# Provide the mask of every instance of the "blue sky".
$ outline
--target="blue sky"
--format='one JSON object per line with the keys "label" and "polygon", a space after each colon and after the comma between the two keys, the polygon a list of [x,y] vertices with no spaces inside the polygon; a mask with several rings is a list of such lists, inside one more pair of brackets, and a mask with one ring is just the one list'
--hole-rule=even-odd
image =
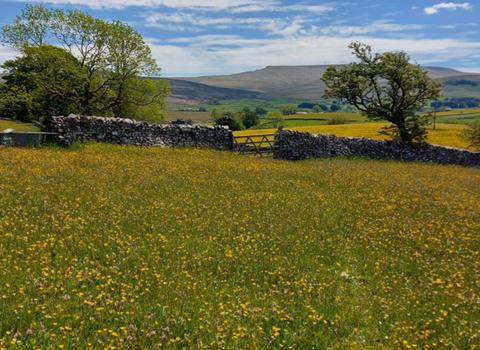
{"label": "blue sky", "polygon": [[[64,9],[75,8],[106,20],[119,20],[127,22],[142,35],[151,48],[164,77],[230,74],[259,69],[269,65],[309,65],[350,63],[354,58],[347,47],[350,42],[357,41],[370,45],[374,52],[395,51],[406,51],[412,60],[424,65],[448,67],[470,72],[480,72],[480,2],[476,0],[468,2],[443,2],[436,0],[366,0],[337,2],[276,0],[82,0],[32,0],[29,4],[42,4],[47,7]],[[0,26],[10,24],[28,2],[12,0],[0,2]],[[15,53],[0,45],[0,63],[13,57]]]}

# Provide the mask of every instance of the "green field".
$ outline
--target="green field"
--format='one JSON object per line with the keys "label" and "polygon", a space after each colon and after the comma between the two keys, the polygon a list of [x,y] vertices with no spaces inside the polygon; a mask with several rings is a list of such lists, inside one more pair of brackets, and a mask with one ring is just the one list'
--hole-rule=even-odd
{"label": "green field", "polygon": [[387,349],[472,349],[480,347],[480,239],[480,169],[415,163],[335,158],[295,162],[260,159],[223,152],[188,149],[151,149],[103,144],[89,144],[68,149],[0,148],[0,348],[53,349],[119,348],[124,349]]}
{"label": "green field", "polygon": [[11,121],[0,120],[0,132],[7,129],[12,129],[15,131],[21,131],[32,132],[39,131],[39,130],[34,124],[28,123],[23,123],[19,122]]}

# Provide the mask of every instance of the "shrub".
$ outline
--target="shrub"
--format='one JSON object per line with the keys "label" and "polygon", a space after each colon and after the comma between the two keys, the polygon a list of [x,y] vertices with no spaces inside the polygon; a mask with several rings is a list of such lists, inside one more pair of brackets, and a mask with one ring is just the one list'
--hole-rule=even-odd
{"label": "shrub", "polygon": [[329,125],[333,125],[348,124],[350,121],[346,118],[342,116],[336,116],[330,119],[329,119],[327,124]]}
{"label": "shrub", "polygon": [[469,143],[469,147],[476,148],[474,149],[480,150],[480,118],[477,118],[475,121],[470,124],[468,124],[468,128],[464,130],[464,131],[463,135]]}

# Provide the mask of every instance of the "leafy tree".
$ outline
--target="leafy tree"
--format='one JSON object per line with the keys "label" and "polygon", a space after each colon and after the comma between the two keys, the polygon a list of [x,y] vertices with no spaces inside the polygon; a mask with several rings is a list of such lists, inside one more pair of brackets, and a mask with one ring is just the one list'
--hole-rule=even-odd
{"label": "leafy tree", "polygon": [[0,105],[2,109],[1,114],[26,122],[33,120],[41,120],[44,124],[49,125],[49,119],[54,115],[66,115],[78,109],[78,96],[83,94],[82,81],[87,75],[86,70],[73,55],[60,48],[46,44],[38,47],[25,47],[23,56],[13,60],[6,61],[2,66],[8,74],[4,77],[5,83],[0,86]]}
{"label": "leafy tree", "polygon": [[322,112],[322,108],[318,105],[314,105],[312,109],[314,113],[318,113]]}
{"label": "leafy tree", "polygon": [[285,105],[281,107],[282,109],[282,114],[285,116],[292,115],[296,113],[296,112],[294,108],[290,106]]}
{"label": "leafy tree", "polygon": [[214,120],[216,125],[221,125],[228,126],[230,130],[235,131],[242,130],[246,129],[241,120],[239,113],[232,108],[228,106],[224,106],[220,108],[215,107],[212,109],[211,116]]}
{"label": "leafy tree", "polygon": [[328,107],[326,105],[322,104],[319,105],[319,106],[324,112],[328,111]]}
{"label": "leafy tree", "polygon": [[256,106],[255,111],[257,114],[258,115],[266,115],[268,112],[265,108],[261,107],[257,107]]}
{"label": "leafy tree", "polygon": [[357,42],[349,45],[360,62],[347,65],[342,67],[330,66],[322,78],[327,86],[325,97],[330,98],[345,99],[352,105],[365,114],[372,120],[387,120],[393,124],[383,131],[396,139],[408,141],[423,141],[426,137],[425,119],[419,116],[408,116],[408,111],[413,111],[425,105],[428,99],[432,99],[442,95],[439,88],[443,85],[431,79],[426,72],[417,64],[410,63],[408,55],[403,52],[377,54],[373,55],[369,46]]}
{"label": "leafy tree", "polygon": [[240,118],[242,121],[242,122],[246,129],[248,129],[259,124],[261,122],[260,121],[256,112],[247,111],[244,109],[245,110],[241,113]]}
{"label": "leafy tree", "polygon": [[272,111],[267,114],[266,118],[270,120],[269,124],[272,125],[273,128],[277,128],[285,125],[285,121],[281,113],[277,111]]}
{"label": "leafy tree", "polygon": [[[61,47],[64,51],[77,59],[83,77],[77,80],[76,93],[73,98],[77,113],[91,115],[112,115],[120,117],[136,117],[142,115],[146,118],[150,111],[157,120],[163,114],[162,110],[166,107],[165,99],[169,92],[169,83],[161,79],[152,80],[139,78],[139,76],[157,76],[160,71],[141,35],[128,25],[118,21],[106,21],[94,18],[90,15],[76,10],[63,11],[59,10],[49,10],[41,6],[27,5],[21,16],[17,16],[11,25],[2,27],[1,40],[24,56],[29,56],[29,49],[42,47],[48,44]],[[18,89],[24,90],[28,94],[30,90],[19,85]],[[48,70],[54,70],[51,66]]]}
{"label": "leafy tree", "polygon": [[468,125],[467,129],[465,129],[463,135],[469,143],[469,147],[472,147],[480,151],[480,118],[477,118],[475,121]]}

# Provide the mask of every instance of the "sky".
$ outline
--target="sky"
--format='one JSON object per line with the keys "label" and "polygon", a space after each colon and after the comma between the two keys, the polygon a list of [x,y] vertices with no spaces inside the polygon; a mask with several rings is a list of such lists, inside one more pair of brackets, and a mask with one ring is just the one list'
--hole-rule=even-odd
{"label": "sky", "polygon": [[[74,8],[105,20],[119,20],[130,24],[148,43],[164,77],[192,77],[196,76],[232,74],[261,69],[267,66],[280,66],[346,64],[356,60],[347,45],[357,41],[371,46],[373,52],[404,51],[410,56],[411,60],[425,66],[435,66],[452,68],[467,72],[480,72],[480,1],[460,2],[441,2],[437,0],[369,0],[324,2],[317,0],[294,1],[290,0],[56,0],[0,1],[0,26],[11,24],[16,16],[20,15],[26,4],[41,4],[49,8],[70,9]],[[0,64],[17,54],[7,47],[0,45]]]}

